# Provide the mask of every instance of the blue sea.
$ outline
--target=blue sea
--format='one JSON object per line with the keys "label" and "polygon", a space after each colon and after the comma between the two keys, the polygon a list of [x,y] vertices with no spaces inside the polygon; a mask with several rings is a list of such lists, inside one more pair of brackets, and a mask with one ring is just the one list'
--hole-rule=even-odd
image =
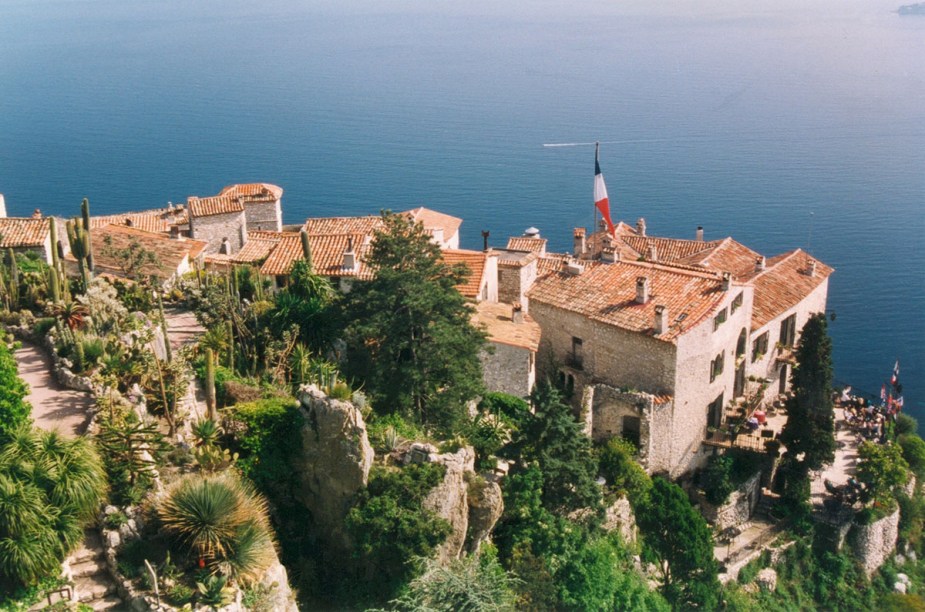
{"label": "blue sea", "polygon": [[800,246],[836,268],[829,293],[837,380],[876,394],[899,358],[908,412],[925,418],[925,17],[896,14],[904,0],[666,0],[403,1],[187,0],[0,0],[0,184],[10,215],[77,214],[80,198],[89,197],[94,213],[150,208],[207,194],[233,182],[268,181],[284,187],[285,222],[295,223],[309,216],[355,214],[423,205],[463,217],[462,245],[479,249],[484,228],[495,245],[536,225],[557,249],[569,248],[572,227],[592,223],[593,146],[543,146],[601,141],[601,163],[615,215],[631,223],[645,216],[650,233],[693,238],[696,225],[704,225],[707,240],[728,235],[770,256]]}

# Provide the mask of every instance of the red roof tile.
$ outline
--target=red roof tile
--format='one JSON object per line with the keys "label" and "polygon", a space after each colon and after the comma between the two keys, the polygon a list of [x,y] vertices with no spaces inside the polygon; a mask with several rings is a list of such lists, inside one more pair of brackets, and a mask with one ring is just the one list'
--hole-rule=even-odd
{"label": "red roof tile", "polygon": [[[106,225],[93,230],[93,248],[96,265],[111,270],[120,270],[120,261],[111,251],[127,248],[134,241],[138,242],[142,248],[155,254],[155,262],[143,265],[140,270],[143,274],[164,278],[168,278],[173,275],[185,257],[193,259],[203,252],[207,245],[204,241],[185,239],[179,240],[170,238],[163,234],[148,232],[138,229],[121,225]],[[67,259],[74,260],[73,256],[69,254]]]}
{"label": "red roof tile", "polygon": [[[314,273],[324,276],[337,277],[349,277],[367,279],[372,277],[372,272],[364,261],[369,249],[369,244],[364,234],[331,234],[327,235],[309,235],[309,241],[312,257],[312,266]],[[260,270],[263,275],[285,275],[289,273],[293,264],[297,261],[304,259],[300,234],[284,232],[279,243],[270,253]],[[354,269],[343,268],[344,254],[352,240],[358,266]]]}
{"label": "red roof tile", "polygon": [[0,248],[36,247],[44,245],[49,233],[49,218],[10,218],[2,217],[0,221]]}
{"label": "red roof tile", "polygon": [[385,227],[380,216],[359,216],[357,217],[339,217],[313,218],[307,219],[303,227],[310,234],[363,234],[371,237],[374,232]]}
{"label": "red roof tile", "polygon": [[149,232],[169,232],[172,225],[185,224],[188,220],[186,210],[181,207],[171,209],[158,209],[152,210],[91,217],[90,221],[92,229],[109,225],[120,225],[137,228]]}
{"label": "red roof tile", "polygon": [[192,196],[188,199],[187,206],[190,216],[194,218],[243,212],[245,207],[240,197],[229,195],[220,195],[210,197],[200,198]]}
{"label": "red roof tile", "polygon": [[480,251],[446,249],[441,252],[444,261],[451,266],[464,265],[469,270],[469,274],[466,280],[459,284],[457,288],[464,297],[472,299],[478,297],[482,284],[487,254]]}
{"label": "red roof tile", "polygon": [[441,229],[443,232],[443,240],[447,241],[457,233],[462,223],[462,219],[423,207],[419,207],[402,213],[409,217],[416,223],[421,223],[425,229],[431,233],[436,229]]}
{"label": "red roof tile", "polygon": [[219,193],[220,197],[225,195],[243,197],[245,200],[245,205],[248,201],[259,202],[271,202],[281,199],[283,192],[282,187],[267,183],[252,183],[248,184],[237,184],[226,186]]}
{"label": "red roof tile", "polygon": [[547,242],[547,239],[527,236],[521,236],[519,237],[510,237],[507,244],[506,248],[510,250],[530,251],[541,255],[545,254]]}
{"label": "red roof tile", "polygon": [[799,248],[768,260],[764,271],[757,273],[750,281],[754,286],[755,290],[751,328],[756,330],[795,306],[804,299],[833,273],[834,269],[816,260],[814,276],[809,276],[807,272],[809,261],[814,259]]}
{"label": "red roof tile", "polygon": [[[659,339],[673,342],[683,331],[700,322],[716,308],[726,295],[721,288],[721,280],[716,275],[683,270],[652,263],[619,261],[614,263],[594,266],[578,275],[571,275],[565,272],[551,273],[539,280],[527,294],[532,303],[542,303],[579,314],[595,321],[632,331],[654,335],[654,307],[661,304],[667,308],[670,321],[674,322],[666,333],[655,336]],[[636,279],[641,276],[648,277],[650,285],[650,300],[644,304],[636,303]],[[677,321],[683,313],[683,322]]]}
{"label": "red roof tile", "polygon": [[649,248],[654,247],[656,251],[657,262],[673,262],[684,259],[696,254],[706,252],[720,245],[720,241],[705,242],[701,241],[645,236],[632,236],[628,235],[623,237],[623,242],[634,250],[640,257],[648,258]]}
{"label": "red roof tile", "polygon": [[728,272],[738,279],[748,278],[754,274],[755,264],[759,254],[731,238],[727,237],[719,242],[716,246],[707,251],[701,252],[679,260],[678,263],[694,265],[721,272]]}

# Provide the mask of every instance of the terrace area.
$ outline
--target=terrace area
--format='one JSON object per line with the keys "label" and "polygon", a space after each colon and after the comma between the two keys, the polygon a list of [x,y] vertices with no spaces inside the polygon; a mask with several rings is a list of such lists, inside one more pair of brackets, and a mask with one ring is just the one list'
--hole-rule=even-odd
{"label": "terrace area", "polygon": [[769,443],[773,441],[779,442],[780,434],[786,421],[786,413],[784,407],[785,396],[777,396],[772,400],[763,400],[765,387],[763,382],[749,383],[751,389],[742,397],[725,406],[720,427],[709,428],[704,441],[706,445],[721,448],[738,448],[760,452],[765,452]]}

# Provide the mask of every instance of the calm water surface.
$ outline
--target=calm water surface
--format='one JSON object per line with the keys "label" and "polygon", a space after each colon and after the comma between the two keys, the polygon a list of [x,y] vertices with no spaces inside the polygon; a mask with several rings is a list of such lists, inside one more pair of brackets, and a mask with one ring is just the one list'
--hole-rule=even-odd
{"label": "calm water surface", "polygon": [[242,2],[0,0],[0,187],[11,215],[28,215],[35,207],[54,214],[74,215],[86,195],[97,213],[158,206],[193,194],[209,195],[231,182],[268,181],[284,186],[285,221],[294,223],[310,215],[355,214],[422,204],[463,217],[462,245],[479,248],[481,229],[490,229],[495,245],[535,224],[558,250],[569,248],[571,227],[591,223],[592,147],[542,147],[546,143],[602,141],[602,165],[617,216],[631,222],[644,215],[651,233],[689,237],[703,224],[709,239],[729,235],[770,256],[800,245],[837,269],[830,290],[837,379],[875,393],[899,357],[909,411],[925,417],[925,104],[925,18],[897,16],[898,0],[703,2],[512,1],[503,3],[420,0],[339,3],[289,0]]}

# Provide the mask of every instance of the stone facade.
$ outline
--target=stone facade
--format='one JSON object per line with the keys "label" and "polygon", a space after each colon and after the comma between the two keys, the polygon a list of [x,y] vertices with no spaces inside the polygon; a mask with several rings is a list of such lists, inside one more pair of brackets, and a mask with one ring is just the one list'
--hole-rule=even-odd
{"label": "stone facade", "polygon": [[899,519],[899,508],[891,514],[870,524],[866,525],[854,525],[849,536],[853,552],[869,578],[883,564],[895,550],[898,537]]}
{"label": "stone facade", "polygon": [[192,238],[205,241],[208,243],[205,253],[220,253],[223,243],[226,238],[229,246],[229,254],[237,253],[247,240],[247,224],[245,212],[237,212],[195,217],[190,216],[190,229]]}
{"label": "stone facade", "polygon": [[525,312],[529,312],[529,300],[525,294],[537,279],[537,262],[535,254],[525,254],[521,260],[513,261],[505,257],[503,251],[497,268],[498,300],[507,303],[521,303]]}
{"label": "stone facade", "polygon": [[535,383],[535,352],[525,347],[515,346],[498,342],[491,342],[494,352],[483,351],[480,355],[485,386],[490,391],[504,393],[519,397],[528,397]]}
{"label": "stone facade", "polygon": [[705,518],[719,531],[732,527],[737,527],[749,521],[760,500],[760,485],[762,473],[758,472],[751,477],[731,494],[726,503],[718,507],[710,504],[705,500],[701,500],[701,511]]}
{"label": "stone facade", "polygon": [[250,201],[245,202],[246,229],[249,231],[282,231],[282,212],[280,199],[268,202]]}

